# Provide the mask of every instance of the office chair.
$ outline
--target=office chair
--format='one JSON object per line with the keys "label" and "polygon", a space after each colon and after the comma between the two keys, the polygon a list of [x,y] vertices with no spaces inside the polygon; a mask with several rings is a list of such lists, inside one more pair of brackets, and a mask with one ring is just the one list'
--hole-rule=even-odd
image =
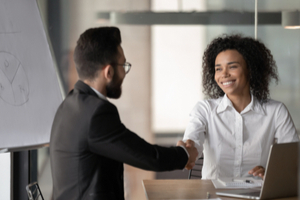
{"label": "office chair", "polygon": [[196,162],[194,168],[190,170],[189,169],[188,179],[200,179],[202,178],[202,174],[203,160],[204,159],[202,155]]}
{"label": "office chair", "polygon": [[33,183],[32,183],[26,186],[26,188],[29,200],[44,200],[44,199],[38,184],[39,183],[35,182]]}

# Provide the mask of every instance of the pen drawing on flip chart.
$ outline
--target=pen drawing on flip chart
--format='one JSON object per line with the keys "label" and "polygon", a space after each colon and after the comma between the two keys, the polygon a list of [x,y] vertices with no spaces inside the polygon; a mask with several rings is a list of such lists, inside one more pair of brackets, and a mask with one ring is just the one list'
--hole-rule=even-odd
{"label": "pen drawing on flip chart", "polygon": [[19,106],[27,102],[28,101],[29,91],[29,86],[27,77],[25,72],[20,61],[14,56],[11,54],[7,52],[0,51],[0,98],[7,103],[15,106]]}
{"label": "pen drawing on flip chart", "polygon": [[51,127],[55,112],[62,100],[62,95],[51,53],[43,23],[39,9],[37,0],[0,0],[0,111],[0,125],[1,129],[0,133],[1,137],[0,144],[0,148],[12,149],[17,148],[42,146],[49,143],[50,133]]}
{"label": "pen drawing on flip chart", "polygon": [[2,43],[0,51],[0,101],[2,100],[7,103],[14,106],[18,106],[22,105],[28,101],[29,97],[29,86],[28,79],[25,72],[21,62],[19,60],[13,53],[3,49],[10,49],[9,41],[14,37],[22,32],[13,21],[7,11],[10,7],[9,1],[5,0],[3,3],[4,6],[0,6],[0,33],[1,39],[0,37]]}
{"label": "pen drawing on flip chart", "polygon": [[1,5],[0,8],[0,34],[10,34],[19,33],[21,32],[19,28],[18,30],[16,23],[14,23],[10,16],[11,16],[11,12],[10,14],[9,12],[11,8],[11,5],[15,4],[17,2],[11,2],[8,0],[0,0]]}

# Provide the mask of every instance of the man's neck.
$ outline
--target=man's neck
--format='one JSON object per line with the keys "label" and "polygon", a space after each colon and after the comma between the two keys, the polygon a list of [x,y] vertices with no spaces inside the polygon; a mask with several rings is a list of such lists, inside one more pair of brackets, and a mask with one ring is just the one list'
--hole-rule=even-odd
{"label": "man's neck", "polygon": [[104,96],[107,97],[106,87],[104,83],[101,82],[101,80],[97,79],[90,81],[92,80],[85,79],[87,80],[82,80],[83,82],[96,90]]}

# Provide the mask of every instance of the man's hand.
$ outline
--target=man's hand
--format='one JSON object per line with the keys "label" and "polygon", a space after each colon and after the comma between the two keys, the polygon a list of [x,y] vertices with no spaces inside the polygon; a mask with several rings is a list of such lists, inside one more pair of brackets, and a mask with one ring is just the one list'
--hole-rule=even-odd
{"label": "man's hand", "polygon": [[197,149],[196,149],[193,141],[192,140],[188,140],[184,143],[183,141],[179,141],[177,142],[177,146],[184,146],[188,152],[189,154],[189,159],[185,167],[188,170],[192,169],[194,167],[196,159],[198,155],[198,153]]}
{"label": "man's hand", "polygon": [[257,166],[255,167],[247,173],[250,174],[254,176],[258,176],[262,178],[263,179],[264,178],[265,168],[261,166]]}

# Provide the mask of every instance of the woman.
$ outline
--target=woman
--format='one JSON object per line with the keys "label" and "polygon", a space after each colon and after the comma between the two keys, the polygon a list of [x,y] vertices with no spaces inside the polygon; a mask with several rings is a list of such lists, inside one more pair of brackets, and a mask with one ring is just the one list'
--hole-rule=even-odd
{"label": "woman", "polygon": [[270,50],[266,48],[264,44],[251,38],[238,35],[234,35],[228,36],[224,35],[215,39],[209,44],[204,53],[203,60],[203,84],[204,92],[210,99],[198,102],[193,109],[190,115],[190,121],[186,129],[183,140],[185,141],[189,139],[193,140],[200,156],[204,153],[204,160],[202,174],[202,179],[215,179],[219,177],[228,177],[259,176],[263,178],[270,146],[276,142],[281,143],[298,141],[299,139],[292,120],[284,104],[275,100],[269,99],[269,85],[272,79],[278,82],[277,68]]}

